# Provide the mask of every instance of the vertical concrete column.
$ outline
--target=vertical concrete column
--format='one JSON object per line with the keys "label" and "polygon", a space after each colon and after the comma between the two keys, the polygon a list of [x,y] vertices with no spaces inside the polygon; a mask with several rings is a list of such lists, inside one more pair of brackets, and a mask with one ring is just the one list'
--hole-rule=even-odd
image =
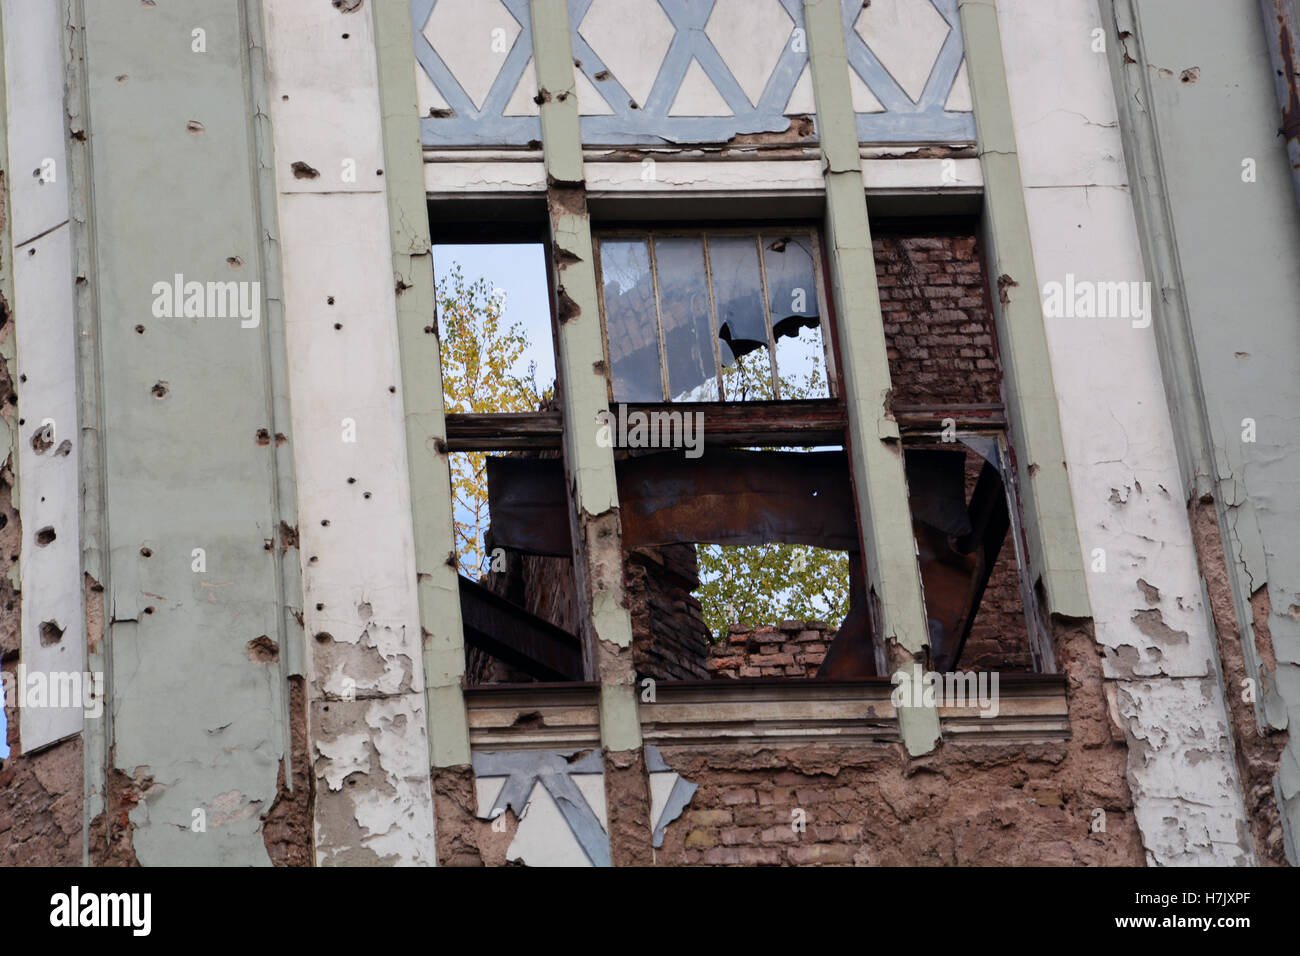
{"label": "vertical concrete column", "polygon": [[570,518],[587,672],[601,682],[601,729],[610,820],[611,855],[615,863],[637,861],[648,854],[649,807],[632,656],[632,629],[624,594],[624,565],[613,451],[597,444],[597,413],[608,408],[606,368],[584,171],[569,23],[565,0],[531,0],[531,18],[542,129],[558,335],[558,370],[563,409],[565,467],[570,499]]}
{"label": "vertical concrete column", "polygon": [[[805,0],[804,10],[824,167],[828,256],[842,357],[844,398],[849,421],[851,455],[868,591],[876,637],[883,643],[890,673],[917,665],[927,670],[929,646],[927,620],[909,508],[900,434],[891,410],[890,376],[845,48],[840,0]],[[917,755],[933,751],[941,732],[935,707],[917,706],[898,708],[900,731],[909,754]]]}
{"label": "vertical concrete column", "polygon": [[395,282],[400,292],[396,299],[397,336],[399,345],[420,624],[422,634],[430,748],[433,767],[468,767],[471,758],[462,682],[465,662],[445,425],[445,412],[436,320],[436,300],[412,52],[414,44],[408,3],[372,4],[377,55],[386,185]]}
{"label": "vertical concrete column", "polygon": [[290,748],[284,701],[287,658],[280,529],[296,519],[280,510],[286,458],[276,451],[290,440],[269,316],[264,235],[274,231],[274,210],[263,208],[254,126],[260,106],[250,67],[249,3],[215,6],[191,0],[165,4],[120,6],[65,0],[60,9],[61,47],[69,74],[68,125],[76,185],[72,217],[82,380],[91,384],[81,415],[98,430],[98,442],[83,444],[88,500],[83,554],[104,582],[104,636],[91,644],[92,658],[105,664],[111,736],[86,751],[100,759],[88,808],[104,825],[92,828],[89,858],[137,859],[142,864],[268,865],[273,859],[263,823],[283,794],[277,782]]}
{"label": "vertical concrete column", "polygon": [[1016,452],[1017,475],[1023,507],[1032,578],[1044,587],[1049,613],[1082,619],[1091,615],[1070,487],[1026,210],[996,9],[992,0],[958,0],[977,130],[979,159],[985,187],[982,239],[996,288],[992,303],[1002,364],[1008,421]]}

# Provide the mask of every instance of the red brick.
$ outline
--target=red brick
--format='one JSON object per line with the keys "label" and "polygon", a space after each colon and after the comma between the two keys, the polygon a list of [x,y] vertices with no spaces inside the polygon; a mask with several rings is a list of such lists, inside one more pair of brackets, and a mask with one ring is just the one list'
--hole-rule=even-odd
{"label": "red brick", "polygon": [[813,844],[791,847],[788,851],[790,862],[797,865],[818,864],[851,864],[858,850],[858,847],[836,844]]}

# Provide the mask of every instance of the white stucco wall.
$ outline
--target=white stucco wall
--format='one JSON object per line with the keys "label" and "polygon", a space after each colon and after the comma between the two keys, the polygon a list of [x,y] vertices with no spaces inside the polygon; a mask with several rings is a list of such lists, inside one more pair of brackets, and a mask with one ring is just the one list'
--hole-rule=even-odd
{"label": "white stucco wall", "polygon": [[[1088,588],[1107,681],[1112,681],[1129,745],[1128,778],[1149,863],[1165,865],[1246,864],[1253,860],[1218,667],[1218,653],[1199,574],[1153,330],[1122,318],[1046,318],[1047,332],[1078,527],[1086,565],[1106,568],[1088,571]],[[998,0],[998,12],[1036,268],[1040,284],[1078,280],[1106,282],[1145,280],[1106,55],[1092,48],[1101,26],[1097,6],[1089,0]],[[1146,592],[1139,579],[1160,593]]]}

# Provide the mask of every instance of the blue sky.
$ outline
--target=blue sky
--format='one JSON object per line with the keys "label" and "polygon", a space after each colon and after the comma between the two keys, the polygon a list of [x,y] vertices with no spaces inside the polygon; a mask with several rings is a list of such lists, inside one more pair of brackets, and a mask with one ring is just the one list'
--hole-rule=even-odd
{"label": "blue sky", "polygon": [[473,244],[469,245],[435,245],[433,249],[435,277],[448,273],[454,264],[460,263],[467,285],[482,277],[494,288],[501,288],[505,294],[504,318],[508,324],[518,323],[523,327],[531,347],[528,354],[511,369],[514,374],[526,376],[529,359],[537,362],[536,380],[540,389],[554,381],[554,351],[550,321],[550,307],[543,245],[539,244]]}

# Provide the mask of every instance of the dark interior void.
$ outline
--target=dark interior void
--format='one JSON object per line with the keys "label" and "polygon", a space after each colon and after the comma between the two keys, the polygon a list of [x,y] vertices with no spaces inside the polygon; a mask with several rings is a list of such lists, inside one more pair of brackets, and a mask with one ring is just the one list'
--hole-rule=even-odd
{"label": "dark interior void", "polygon": [[[622,456],[616,460],[625,556],[625,583],[634,630],[634,660],[640,675],[663,680],[707,678],[710,644],[726,636],[710,632],[694,593],[701,583],[696,545],[803,545],[845,553],[849,567],[848,612],[828,624],[829,649],[814,675],[821,679],[860,679],[878,674],[847,459],[843,451],[747,451],[718,448],[695,460],[674,452]],[[907,448],[905,459],[935,669],[1032,670],[1005,489],[993,439],[975,449],[959,443]],[[462,582],[471,681],[582,680],[578,618],[562,460],[509,454],[486,458],[491,524],[485,551],[500,551],[502,563],[475,582]]]}

